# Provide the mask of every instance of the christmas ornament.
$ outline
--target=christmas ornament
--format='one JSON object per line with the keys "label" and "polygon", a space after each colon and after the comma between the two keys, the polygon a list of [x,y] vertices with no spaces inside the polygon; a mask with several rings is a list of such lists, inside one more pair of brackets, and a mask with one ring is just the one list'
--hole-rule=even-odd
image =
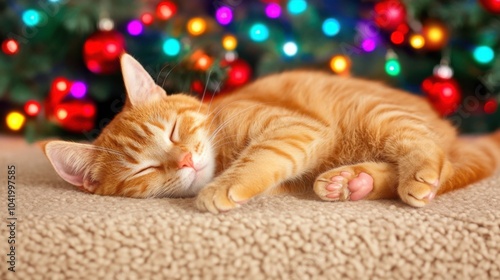
{"label": "christmas ornament", "polygon": [[351,65],[351,61],[350,60],[347,56],[341,55],[337,55],[333,57],[332,57],[330,61],[330,67],[333,72],[340,75],[348,75],[350,70]]}
{"label": "christmas ornament", "polygon": [[397,28],[401,24],[406,23],[406,9],[403,3],[397,0],[386,0],[376,3],[374,9],[374,20],[377,25],[378,26],[383,29],[389,30],[393,30]]}
{"label": "christmas ornament", "polygon": [[85,63],[88,69],[94,73],[99,74],[110,74],[116,72],[119,68],[119,57],[124,52],[125,42],[123,35],[115,30],[108,31],[98,31],[89,37],[84,44],[84,54],[83,54]]}
{"label": "christmas ornament", "polygon": [[449,66],[442,64],[435,67],[434,71],[434,75],[425,79],[422,84],[422,88],[433,106],[441,115],[446,116],[456,111],[461,101],[461,91],[458,83],[452,78],[453,72]]}
{"label": "christmas ornament", "polygon": [[425,43],[425,48],[429,50],[438,50],[442,49],[446,44],[447,46],[449,36],[447,28],[442,23],[435,21],[430,21],[423,24],[422,33]]}
{"label": "christmas ornament", "polygon": [[79,133],[85,131],[91,130],[94,126],[96,111],[95,105],[89,101],[74,100],[62,103],[61,103],[56,106],[54,111],[56,120],[64,129],[74,132]]}
{"label": "christmas ornament", "polygon": [[24,126],[26,118],[25,117],[25,116],[18,112],[14,111],[8,114],[6,118],[6,123],[8,128],[14,131],[18,131],[19,130]]}
{"label": "christmas ornament", "polygon": [[479,1],[484,8],[488,11],[492,13],[496,14],[500,13],[500,0],[479,0]]}

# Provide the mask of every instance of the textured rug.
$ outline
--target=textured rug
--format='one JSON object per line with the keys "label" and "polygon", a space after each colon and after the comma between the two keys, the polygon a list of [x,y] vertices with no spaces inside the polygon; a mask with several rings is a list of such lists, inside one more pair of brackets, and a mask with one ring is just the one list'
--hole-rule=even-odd
{"label": "textured rug", "polygon": [[[257,198],[239,209],[219,215],[200,213],[193,207],[193,199],[136,199],[98,196],[82,193],[60,179],[37,147],[27,145],[20,139],[2,137],[0,141],[0,167],[1,171],[0,216],[2,220],[0,242],[0,279],[114,279],[378,279],[500,279],[500,175],[495,176],[466,189],[439,197],[427,208],[415,209],[396,201],[368,201],[333,203],[316,200],[313,196],[281,195]],[[15,214],[10,216],[8,211],[7,174],[9,165],[15,165]],[[15,272],[8,271],[12,252],[8,240],[15,240]],[[11,221],[15,221],[14,239],[8,226]],[[7,220],[11,216],[18,220]]]}

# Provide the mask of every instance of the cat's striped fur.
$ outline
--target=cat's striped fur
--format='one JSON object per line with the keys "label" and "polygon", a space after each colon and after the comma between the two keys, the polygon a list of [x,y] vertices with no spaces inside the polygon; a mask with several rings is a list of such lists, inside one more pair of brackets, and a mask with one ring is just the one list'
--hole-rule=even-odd
{"label": "cat's striped fur", "polygon": [[[177,197],[198,195],[196,203],[199,210],[215,212],[230,210],[257,195],[274,190],[292,190],[313,188],[320,198],[327,200],[400,198],[412,206],[424,206],[437,194],[464,187],[492,174],[500,162],[500,137],[499,133],[473,138],[461,138],[447,121],[440,118],[423,98],[373,82],[309,71],[300,71],[271,75],[208,104],[202,104],[195,98],[185,95],[166,96],[136,61],[125,54],[122,58],[122,68],[128,94],[127,105],[104,130],[92,145],[54,141],[45,145],[46,153],[58,173],[69,182],[95,194],[140,197],[168,196]],[[351,192],[348,183],[364,172],[373,178],[373,189],[369,189],[367,194],[349,196]],[[337,178],[339,184],[332,186],[332,178]]]}

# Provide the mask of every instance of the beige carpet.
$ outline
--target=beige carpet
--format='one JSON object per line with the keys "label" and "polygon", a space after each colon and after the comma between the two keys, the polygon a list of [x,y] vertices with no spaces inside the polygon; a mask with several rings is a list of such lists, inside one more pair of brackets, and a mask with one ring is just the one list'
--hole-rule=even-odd
{"label": "beige carpet", "polygon": [[[237,210],[219,215],[200,213],[193,207],[193,199],[153,199],[145,200],[98,196],[81,193],[58,178],[41,152],[34,146],[29,147],[20,140],[2,137],[0,141],[1,196],[0,213],[2,219],[0,242],[0,279],[114,279],[372,279],[500,279],[500,176],[493,177],[467,189],[437,198],[432,205],[424,209],[414,209],[396,201],[369,201],[338,203],[321,202],[312,198],[288,196],[262,197]],[[7,271],[7,200],[5,175],[9,164],[15,165],[17,170],[17,198],[16,273]]]}

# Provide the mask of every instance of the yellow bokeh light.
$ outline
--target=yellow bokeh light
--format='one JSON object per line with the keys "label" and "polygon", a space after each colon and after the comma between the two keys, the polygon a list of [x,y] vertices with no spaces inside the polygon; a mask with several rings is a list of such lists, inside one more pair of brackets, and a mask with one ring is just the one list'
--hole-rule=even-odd
{"label": "yellow bokeh light", "polygon": [[349,71],[350,63],[349,59],[346,57],[342,55],[336,55],[338,56],[334,56],[330,61],[330,67],[332,70],[334,72],[338,74],[343,74],[348,72]]}
{"label": "yellow bokeh light", "polygon": [[225,50],[230,51],[234,50],[237,46],[238,43],[237,38],[231,35],[225,35],[222,41],[223,46]]}
{"label": "yellow bokeh light", "polygon": [[6,118],[6,123],[8,127],[12,130],[16,131],[20,130],[23,126],[25,122],[26,119],[25,116],[18,112],[12,112],[8,114]]}
{"label": "yellow bokeh light", "polygon": [[425,44],[425,40],[423,36],[419,34],[415,34],[410,37],[410,45],[415,49],[421,49]]}
{"label": "yellow bokeh light", "polygon": [[434,27],[429,28],[428,33],[428,40],[432,41],[433,42],[441,42],[444,36],[443,30],[441,28],[433,26]]}
{"label": "yellow bokeh light", "polygon": [[203,34],[206,31],[207,25],[206,21],[202,18],[194,18],[190,20],[189,19],[187,26],[188,31],[190,34],[195,36]]}

